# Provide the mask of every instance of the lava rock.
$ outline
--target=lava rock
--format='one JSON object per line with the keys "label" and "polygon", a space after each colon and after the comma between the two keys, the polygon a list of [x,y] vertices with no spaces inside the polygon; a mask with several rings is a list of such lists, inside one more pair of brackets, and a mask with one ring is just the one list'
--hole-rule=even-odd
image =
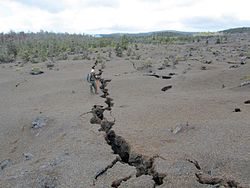
{"label": "lava rock", "polygon": [[32,122],[32,128],[36,129],[41,128],[47,125],[47,123],[48,119],[45,117],[38,117],[33,121]]}
{"label": "lava rock", "polygon": [[165,91],[164,92],[172,88],[172,85],[168,85],[170,86],[166,86],[161,89],[161,91]]}
{"label": "lava rock", "polygon": [[235,108],[234,112],[241,112],[241,109],[239,108]]}
{"label": "lava rock", "polygon": [[0,162],[0,169],[3,170],[8,167],[12,165],[12,161],[9,159],[7,159]]}
{"label": "lava rock", "polygon": [[31,160],[33,157],[34,156],[30,153],[24,153],[23,155],[26,161],[27,160]]}
{"label": "lava rock", "polygon": [[247,104],[250,104],[250,100],[248,100],[243,103]]}

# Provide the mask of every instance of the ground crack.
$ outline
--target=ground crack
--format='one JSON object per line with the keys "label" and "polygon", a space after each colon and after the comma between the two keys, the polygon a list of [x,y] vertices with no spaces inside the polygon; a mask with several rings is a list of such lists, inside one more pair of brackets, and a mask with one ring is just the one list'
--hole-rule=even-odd
{"label": "ground crack", "polygon": [[[100,82],[101,84],[99,88],[104,93],[99,97],[105,98],[105,102],[107,106],[105,107],[101,105],[94,105],[90,111],[82,114],[81,116],[90,113],[92,114],[92,118],[90,120],[90,124],[98,124],[101,126],[99,131],[105,131],[105,138],[106,142],[110,145],[114,153],[120,156],[115,159],[108,166],[96,173],[95,178],[96,181],[98,177],[104,174],[107,170],[111,168],[119,161],[135,167],[137,171],[136,177],[143,175],[150,175],[154,181],[156,186],[163,184],[163,180],[167,174],[159,173],[155,170],[154,163],[155,159],[159,157],[158,155],[151,157],[146,156],[133,152],[131,152],[131,148],[129,144],[123,137],[116,134],[112,127],[115,125],[115,118],[112,115],[112,107],[114,106],[114,102],[113,98],[110,98],[108,89],[106,88],[108,84],[111,80],[100,78]],[[133,176],[131,175],[117,180],[112,182],[112,187],[119,187],[121,183],[130,179]],[[114,119],[113,121],[109,121],[104,115],[104,111],[109,111],[111,115]],[[162,79],[170,79],[165,77]]]}
{"label": "ground crack", "polygon": [[202,169],[197,160],[191,159],[187,159],[187,161],[195,165],[196,169],[200,171],[197,173],[195,173],[196,178],[197,176],[197,181],[202,184],[216,185],[214,186],[219,187],[221,187],[222,186],[226,188],[246,188],[246,186],[230,178],[219,176],[212,176],[203,172]]}

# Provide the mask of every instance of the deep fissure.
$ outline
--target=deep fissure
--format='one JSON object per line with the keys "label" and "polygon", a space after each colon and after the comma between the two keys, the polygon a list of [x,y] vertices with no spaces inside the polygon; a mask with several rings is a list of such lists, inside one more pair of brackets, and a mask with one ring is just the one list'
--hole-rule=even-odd
{"label": "deep fissure", "polygon": [[[101,126],[99,131],[105,131],[105,138],[106,142],[110,145],[114,153],[120,156],[120,161],[136,168],[137,174],[136,172],[136,177],[143,175],[150,175],[154,181],[155,185],[159,185],[163,184],[163,180],[166,175],[161,173],[159,173],[155,170],[154,163],[155,158],[160,157],[158,156],[149,157],[133,152],[131,152],[131,148],[129,144],[123,137],[116,134],[114,130],[112,130],[113,125],[115,125],[115,117],[113,121],[109,121],[104,115],[104,111],[109,111],[112,117],[112,107],[114,106],[114,102],[113,98],[109,98],[109,93],[107,87],[108,83],[112,81],[101,78],[100,81],[101,84],[99,88],[104,93],[99,97],[106,98],[105,103],[107,104],[107,108],[101,105],[94,105],[89,113],[90,113],[94,116],[90,120],[90,124],[98,124]],[[118,160],[117,157],[112,163],[105,168],[100,171],[95,177],[96,179],[110,168],[112,168]],[[120,179],[112,183],[112,187],[118,187],[124,181],[126,181],[132,177],[130,174],[129,176]]]}

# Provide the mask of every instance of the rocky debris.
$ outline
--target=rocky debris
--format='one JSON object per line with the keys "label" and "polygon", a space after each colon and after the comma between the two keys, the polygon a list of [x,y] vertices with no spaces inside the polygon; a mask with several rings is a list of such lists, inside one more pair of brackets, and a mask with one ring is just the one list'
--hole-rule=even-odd
{"label": "rocky debris", "polygon": [[101,91],[102,89],[106,89],[105,88],[110,81],[111,83],[111,79],[105,79],[101,78],[100,80],[101,86],[100,87]]}
{"label": "rocky debris", "polygon": [[136,167],[137,172],[135,176],[139,177],[143,175],[150,175],[151,177],[154,181],[156,185],[161,185],[166,175],[162,173],[158,173],[154,168],[154,162],[155,158],[158,158],[159,156],[148,157],[141,154],[135,153],[130,151],[130,146],[123,137],[116,135],[114,131],[110,130],[106,135],[105,139],[110,146],[111,144],[111,148],[114,152],[114,154],[118,154],[123,162],[127,163],[132,166]]}
{"label": "rocky debris", "polygon": [[240,108],[236,108],[235,107],[234,112],[241,112],[241,109]]}
{"label": "rocky debris", "polygon": [[229,67],[230,69],[235,68],[239,68],[241,66],[237,65],[233,65]]}
{"label": "rocky debris", "polygon": [[105,103],[109,106],[107,107],[113,107],[114,105],[113,101],[112,103],[113,99],[109,97],[106,97]]}
{"label": "rocky debris", "polygon": [[211,64],[212,62],[212,60],[207,60],[203,63],[206,64]]}
{"label": "rocky debris", "polygon": [[245,85],[250,85],[250,80],[249,80],[242,82],[240,85],[240,87],[247,86]]}
{"label": "rocky debris", "polygon": [[134,177],[129,179],[128,181],[121,183],[120,188],[153,188],[155,187],[155,183],[152,179],[152,177],[148,175],[143,175],[141,176],[136,178]]}
{"label": "rocky debris", "polygon": [[45,73],[38,68],[32,68],[32,70],[30,72],[31,75],[37,75]]}
{"label": "rocky debris", "polygon": [[243,103],[245,104],[250,104],[250,100],[248,100]]}
{"label": "rocky debris", "polygon": [[129,164],[136,167],[137,171],[136,177],[137,175],[137,177],[142,175],[145,174],[149,174],[151,173],[151,169],[153,164],[153,160],[155,159],[147,157],[140,154],[135,153],[131,153],[129,159]]}
{"label": "rocky debris", "polygon": [[213,176],[206,174],[202,172],[197,172],[199,173],[195,173],[196,177],[197,177],[197,181],[202,184],[206,184],[215,185],[216,187],[233,188],[246,188],[246,186],[242,185],[238,182],[232,179],[224,177],[217,176]]}
{"label": "rocky debris", "polygon": [[47,68],[51,69],[56,65],[52,62],[48,62],[46,65]]}
{"label": "rocky debris", "polygon": [[173,77],[169,76],[161,76],[162,79],[171,79]]}
{"label": "rocky debris", "polygon": [[238,64],[238,62],[234,61],[229,61],[226,63],[231,64]]}
{"label": "rocky debris", "polygon": [[156,155],[152,157],[145,156],[137,153],[132,152],[131,154],[130,152],[129,164],[133,166],[135,166],[137,171],[136,176],[139,177],[143,175],[150,175],[152,176],[154,181],[156,185],[161,185],[163,182],[164,177],[165,179],[166,174],[164,173],[160,173],[156,170],[154,165],[155,159],[161,157],[157,155]]}
{"label": "rocky debris", "polygon": [[166,86],[161,89],[161,91],[165,91],[164,92],[172,88],[172,85],[168,85],[170,86]]}
{"label": "rocky debris", "polygon": [[202,66],[201,69],[202,70],[207,70],[207,67],[206,66]]}
{"label": "rocky debris", "polygon": [[44,117],[37,117],[36,119],[32,121],[32,128],[37,129],[41,128],[47,125],[48,121],[48,118]]}
{"label": "rocky debris", "polygon": [[163,66],[162,66],[156,69],[161,70],[163,70],[167,68]]}
{"label": "rocky debris", "polygon": [[8,167],[12,165],[12,161],[10,159],[6,159],[0,162],[0,170],[3,170]]}
{"label": "rocky debris", "polygon": [[169,76],[173,76],[177,74],[175,73],[169,73]]}
{"label": "rocky debris", "polygon": [[162,76],[155,73],[152,73],[148,74],[142,74],[145,76],[150,76],[163,79],[170,79],[173,77],[169,76],[163,76],[165,75]]}
{"label": "rocky debris", "polygon": [[103,114],[105,110],[106,109],[102,107],[104,106],[98,105],[94,105],[91,111],[89,112],[91,112],[93,116],[90,121],[91,124],[100,124],[101,122],[102,119],[103,121],[104,116]]}
{"label": "rocky debris", "polygon": [[23,155],[25,160],[31,160],[33,157],[34,156],[30,153],[24,153]]}
{"label": "rocky debris", "polygon": [[206,173],[202,171],[202,169],[198,162],[199,161],[193,160],[186,160],[194,164],[197,170],[200,170],[194,175],[197,177],[197,181],[201,184],[215,185],[216,187],[233,188],[246,188],[246,186],[230,178],[219,176],[213,176]]}
{"label": "rocky debris", "polygon": [[101,129],[100,127],[99,131],[103,131],[107,133],[109,133],[107,132],[113,128],[111,127],[115,124],[115,120],[113,121],[108,121],[105,117],[101,122]]}
{"label": "rocky debris", "polygon": [[192,129],[194,129],[194,127],[189,125],[188,122],[186,124],[182,124],[178,125],[173,129],[172,128],[171,132],[176,135],[176,134]]}
{"label": "rocky debris", "polygon": [[92,115],[94,116],[90,119],[90,123],[93,124],[100,124],[102,120],[95,115]]}
{"label": "rocky debris", "polygon": [[109,89],[104,89],[102,91],[103,93],[104,94],[99,97],[104,98],[105,98],[109,95],[108,90]]}

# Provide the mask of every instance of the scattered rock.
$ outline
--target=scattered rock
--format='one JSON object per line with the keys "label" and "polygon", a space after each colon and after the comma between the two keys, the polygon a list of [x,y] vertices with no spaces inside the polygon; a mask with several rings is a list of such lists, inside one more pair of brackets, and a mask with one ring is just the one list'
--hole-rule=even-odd
{"label": "scattered rock", "polygon": [[51,69],[52,68],[55,66],[54,63],[50,62],[46,64],[46,67]]}
{"label": "scattered rock", "polygon": [[161,89],[161,91],[165,91],[164,92],[167,90],[168,90],[172,88],[172,85],[168,85],[170,86],[166,86]]}
{"label": "scattered rock", "polygon": [[12,165],[12,161],[9,159],[7,159],[0,162],[0,169],[3,170],[7,167],[11,166]]}
{"label": "scattered rock", "polygon": [[249,80],[242,82],[240,85],[240,87],[247,86],[245,85],[250,85],[250,80]]}
{"label": "scattered rock", "polygon": [[250,100],[248,100],[243,103],[247,104],[250,104]]}
{"label": "scattered rock", "polygon": [[202,172],[197,172],[199,173],[195,173],[196,177],[197,177],[197,181],[202,184],[217,185],[216,187],[223,188],[223,187],[228,188],[232,187],[237,188],[242,188],[246,186],[244,185],[243,185],[233,179],[220,176],[211,176]]}
{"label": "scattered rock", "polygon": [[31,75],[37,75],[45,73],[38,68],[32,68],[32,70],[30,72]]}
{"label": "scattered rock", "polygon": [[47,126],[48,119],[45,117],[38,117],[33,121],[32,122],[32,128],[36,129],[44,127],[46,124]]}
{"label": "scattered rock", "polygon": [[206,66],[202,66],[201,69],[202,70],[207,70],[207,67]]}
{"label": "scattered rock", "polygon": [[158,78],[160,78],[160,76],[154,73],[152,74],[144,74],[144,76],[152,76]]}
{"label": "scattered rock", "polygon": [[241,112],[241,109],[239,108],[235,108],[234,112]]}
{"label": "scattered rock", "polygon": [[162,70],[166,68],[164,67],[159,67],[158,70]]}
{"label": "scattered rock", "polygon": [[211,64],[213,62],[211,60],[207,60],[203,63],[207,64]]}
{"label": "scattered rock", "polygon": [[160,78],[165,79],[171,79],[173,77],[169,76],[163,76]]}
{"label": "scattered rock", "polygon": [[151,73],[147,74],[144,74],[144,76],[150,76],[163,79],[170,79],[173,77],[169,76],[162,76],[155,73]]}
{"label": "scattered rock", "polygon": [[238,68],[240,66],[238,65],[233,65],[229,67],[230,69],[233,68]]}
{"label": "scattered rock", "polygon": [[27,160],[31,160],[33,157],[34,156],[30,153],[24,153],[23,155],[26,161]]}
{"label": "scattered rock", "polygon": [[169,76],[173,76],[177,74],[175,73],[169,73]]}

